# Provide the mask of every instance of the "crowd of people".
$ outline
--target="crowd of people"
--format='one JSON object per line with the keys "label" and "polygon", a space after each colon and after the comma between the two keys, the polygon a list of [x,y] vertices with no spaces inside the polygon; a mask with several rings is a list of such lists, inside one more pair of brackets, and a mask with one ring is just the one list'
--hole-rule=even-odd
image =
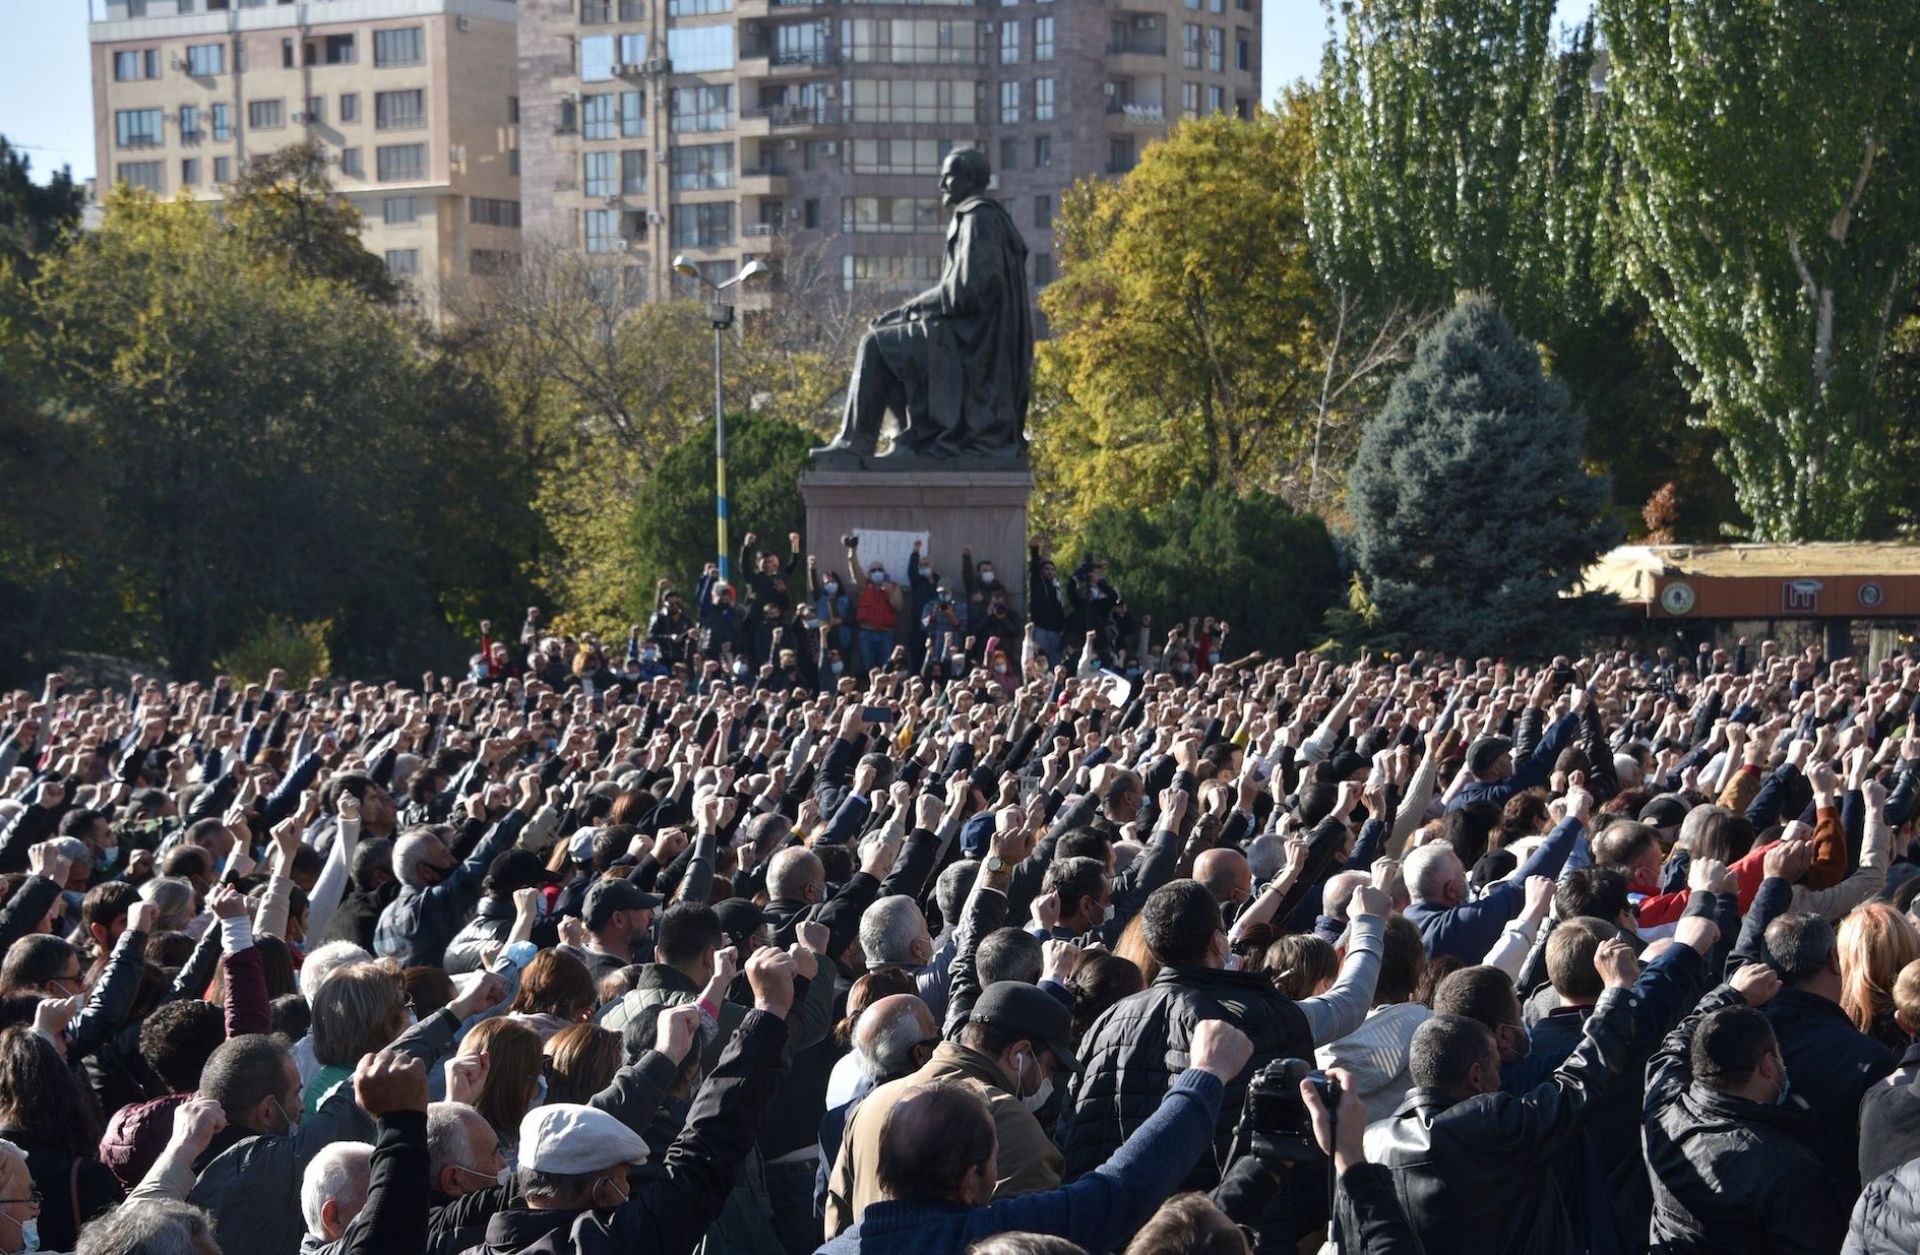
{"label": "crowd of people", "polygon": [[528,625],[518,648],[488,638],[468,675],[389,683],[136,679],[0,698],[0,1250],[145,1255],[832,1253],[1354,1252],[1896,1252],[1920,1246],[1920,939],[1913,914],[1920,665],[1754,648],[1598,653],[1529,665],[1444,655],[1224,659],[1225,624],[1191,624],[1150,650],[1097,567],[1061,585],[1039,547],[1023,606],[970,554],[959,596],[915,554],[903,588],[849,545],[849,583],[799,557],[756,554],[741,598],[709,575],[694,616],[671,590],[624,654]]}

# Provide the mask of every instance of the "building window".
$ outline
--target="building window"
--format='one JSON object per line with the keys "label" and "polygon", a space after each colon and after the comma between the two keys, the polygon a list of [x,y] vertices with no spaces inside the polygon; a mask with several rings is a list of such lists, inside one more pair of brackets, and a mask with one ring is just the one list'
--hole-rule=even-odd
{"label": "building window", "polygon": [[516,229],[520,228],[522,224],[520,203],[516,200],[472,196],[469,200],[469,221],[475,224]]}
{"label": "building window", "polygon": [[718,85],[671,89],[669,102],[670,130],[674,133],[703,132],[732,129],[731,85]]}
{"label": "building window", "polygon": [[1235,43],[1235,61],[1236,69],[1240,71],[1248,71],[1251,67],[1251,42],[1249,37],[1244,34],[1237,33]]}
{"label": "building window", "polygon": [[1235,115],[1241,120],[1251,120],[1253,115],[1253,109],[1251,101],[1244,97],[1236,97],[1235,104]]}
{"label": "building window", "polygon": [[211,132],[213,140],[217,142],[230,140],[232,135],[232,110],[229,104],[216,102],[210,105]]}
{"label": "building window", "polygon": [[213,159],[213,180],[216,185],[224,185],[231,181],[231,157],[220,156]]}
{"label": "building window", "polygon": [[1053,268],[1051,255],[1046,253],[1036,253],[1034,257],[1034,268],[1033,285],[1036,290],[1049,284],[1053,279]]}
{"label": "building window", "polygon": [[1225,31],[1218,27],[1208,27],[1206,33],[1206,43],[1208,67],[1209,71],[1215,73],[1225,73]]}
{"label": "building window", "polygon": [[578,21],[582,25],[594,25],[607,24],[612,21],[613,0],[580,0]]}
{"label": "building window", "polygon": [[339,168],[343,176],[348,176],[356,178],[365,178],[362,163],[361,151],[358,147],[342,148],[339,157]]}
{"label": "building window", "polygon": [[583,96],[581,103],[581,130],[584,138],[590,140],[614,139],[619,135],[618,96],[611,93],[596,93]]}
{"label": "building window", "polygon": [[1039,229],[1050,229],[1052,214],[1052,200],[1050,195],[1037,195],[1034,199],[1034,226]]}
{"label": "building window", "polygon": [[1047,135],[1034,136],[1034,151],[1033,168],[1038,169],[1051,168],[1051,138]]}
{"label": "building window", "polygon": [[279,129],[285,125],[284,102],[280,100],[261,100],[248,102],[248,125],[251,130]]}
{"label": "building window", "polygon": [[941,230],[940,204],[937,198],[897,197],[843,197],[842,202],[842,230],[846,233],[900,234],[933,233]]}
{"label": "building window", "polygon": [[1005,65],[1014,65],[1020,62],[1021,22],[1017,19],[1007,19],[1000,24],[1000,64]]}
{"label": "building window", "polygon": [[417,26],[373,31],[374,66],[379,67],[417,65],[423,61],[423,28]]}
{"label": "building window", "polygon": [[729,24],[670,29],[667,36],[668,58],[674,73],[701,73],[730,69],[734,63],[733,27]]}
{"label": "building window", "polygon": [[1197,117],[1200,112],[1200,84],[1185,81],[1182,85],[1182,112],[1185,117]]}
{"label": "building window", "polygon": [[1051,76],[1034,80],[1034,121],[1050,121],[1054,118],[1055,96],[1055,80]]}
{"label": "building window", "polygon": [[1021,117],[1020,86],[1018,80],[1000,83],[1000,102],[999,117],[1002,124],[1017,124]]}
{"label": "building window", "polygon": [[1034,19],[1034,60],[1040,63],[1054,60],[1054,19],[1051,15]]}
{"label": "building window", "polygon": [[509,174],[513,177],[519,177],[521,172],[520,167],[520,149],[516,147],[507,151]]}
{"label": "building window", "polygon": [[509,125],[517,125],[520,121],[520,102],[517,96],[508,96],[507,119]]}
{"label": "building window", "polygon": [[619,20],[624,23],[645,20],[645,8],[643,0],[619,0]]}
{"label": "building window", "polygon": [[116,180],[122,184],[151,191],[157,194],[165,192],[163,163],[157,161],[119,163],[116,168]]}
{"label": "building window", "polygon": [[401,197],[388,197],[383,199],[383,220],[386,225],[393,226],[414,225],[418,220],[417,203],[414,197],[405,196]]}
{"label": "building window", "polygon": [[676,247],[718,248],[730,246],[734,241],[734,204],[729,201],[709,204],[672,206],[670,222],[670,243]]}
{"label": "building window", "polygon": [[898,257],[847,255],[843,257],[843,290],[850,292],[863,288],[895,288],[916,287],[939,280],[940,259],[927,256]]}
{"label": "building window", "polygon": [[123,51],[114,53],[114,77],[116,81],[135,81],[160,77],[158,49]]}
{"label": "building window", "polygon": [[424,89],[376,92],[374,96],[375,106],[375,125],[377,130],[419,129],[427,125]]}
{"label": "building window", "polygon": [[843,85],[842,96],[850,101],[847,121],[854,123],[975,125],[980,119],[987,85],[972,79],[948,80],[903,80],[869,79],[852,81]]}
{"label": "building window", "polygon": [[1202,25],[1185,22],[1182,27],[1182,64],[1184,68],[1198,70],[1201,65],[1201,54],[1204,38]]}
{"label": "building window", "polygon": [[621,176],[620,191],[622,195],[644,194],[647,190],[646,150],[629,149],[621,151]]}
{"label": "building window", "polygon": [[622,137],[631,138],[644,138],[646,133],[645,128],[644,91],[628,91],[620,93],[620,132]]}
{"label": "building window", "polygon": [[618,154],[612,151],[584,153],[582,157],[584,193],[590,197],[610,197],[616,195]]}
{"label": "building window", "polygon": [[1208,111],[1212,113],[1223,113],[1226,109],[1226,103],[1225,88],[1220,86],[1209,86],[1207,90],[1208,98]]}
{"label": "building window", "polygon": [[316,54],[321,64],[332,65],[356,64],[357,60],[356,36],[349,33],[325,36],[321,41],[308,43],[308,63],[313,64]]}
{"label": "building window", "polygon": [[1109,136],[1109,151],[1108,174],[1123,174],[1131,171],[1134,165],[1134,153],[1132,137],[1118,136]]}
{"label": "building window", "polygon": [[903,64],[977,64],[982,60],[977,22],[928,19],[843,19],[841,26],[842,54],[852,61]]}
{"label": "building window", "polygon": [[610,253],[618,251],[621,243],[618,227],[619,216],[618,211],[609,209],[588,210],[584,216],[586,250],[590,253]]}
{"label": "building window", "polygon": [[179,137],[182,144],[197,144],[205,138],[202,128],[201,111],[197,105],[182,105],[178,113]]}
{"label": "building window", "polygon": [[359,97],[357,93],[342,93],[339,98],[339,119],[342,124],[355,123],[359,122]]}
{"label": "building window", "polygon": [[326,98],[322,96],[309,96],[306,101],[306,108],[304,121],[309,124],[324,125],[326,120]]}
{"label": "building window", "polygon": [[[955,148],[972,146],[955,140],[857,139],[848,142],[848,169],[855,174],[937,175],[944,157]],[[1002,141],[1003,169],[1011,168],[1012,163],[1005,160],[1006,146]]]}
{"label": "building window", "polygon": [[381,182],[410,181],[421,180],[426,177],[426,146],[422,144],[383,146],[376,148],[377,179]]}
{"label": "building window", "polygon": [[615,77],[612,68],[615,63],[615,37],[611,35],[582,37],[577,41],[579,78],[587,82],[599,82],[610,81]]}
{"label": "building window", "polygon": [[830,24],[824,21],[781,24],[775,28],[775,38],[770,61],[775,65],[801,65],[828,64],[829,58]]}
{"label": "building window", "polygon": [[418,277],[420,271],[420,251],[416,249],[397,249],[385,251],[385,261],[389,275],[396,278]]}
{"label": "building window", "polygon": [[803,203],[803,225],[805,229],[819,229],[821,217],[820,210],[820,202],[818,198],[806,198]]}
{"label": "building window", "polygon": [[282,63],[282,68],[287,69],[297,68],[297,61],[295,49],[295,41],[290,37],[281,39]]}
{"label": "building window", "polygon": [[164,141],[163,136],[162,111],[157,108],[147,109],[119,110],[115,112],[116,134],[116,146],[123,149],[154,147],[160,146]]}
{"label": "building window", "polygon": [[181,184],[186,187],[197,187],[200,182],[200,160],[196,158],[186,158],[181,161]]}
{"label": "building window", "polygon": [[189,45],[186,50],[187,74],[197,77],[208,77],[225,73],[225,44],[215,44]]}
{"label": "building window", "polygon": [[619,36],[618,52],[620,61],[629,66],[642,66],[647,59],[647,38],[645,34],[633,33]]}
{"label": "building window", "polygon": [[674,17],[693,16],[731,12],[732,8],[732,0],[668,0],[668,15]]}
{"label": "building window", "polygon": [[998,169],[1003,172],[1015,169],[1017,165],[1016,159],[1019,145],[1018,139],[1014,137],[1004,137],[1000,140]]}
{"label": "building window", "polygon": [[730,143],[673,147],[669,150],[670,186],[673,191],[728,189],[735,185],[734,146]]}

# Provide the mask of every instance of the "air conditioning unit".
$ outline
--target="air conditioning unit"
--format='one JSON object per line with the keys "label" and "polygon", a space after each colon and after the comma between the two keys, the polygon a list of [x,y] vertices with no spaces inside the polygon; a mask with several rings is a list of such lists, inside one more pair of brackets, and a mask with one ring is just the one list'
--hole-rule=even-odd
{"label": "air conditioning unit", "polygon": [[624,205],[624,201],[622,197],[618,195],[604,197],[603,205],[610,208]]}
{"label": "air conditioning unit", "polygon": [[292,121],[296,124],[300,124],[307,121],[307,114],[302,111],[295,111],[292,115]]}
{"label": "air conditioning unit", "polygon": [[645,217],[648,224],[653,225],[660,225],[664,220],[659,211],[649,209],[646,213]]}
{"label": "air conditioning unit", "polygon": [[651,74],[662,74],[670,72],[670,62],[664,58],[651,58],[646,63],[646,71]]}
{"label": "air conditioning unit", "polygon": [[567,103],[579,104],[582,99],[582,93],[576,90],[565,92],[564,98]]}
{"label": "air conditioning unit", "polygon": [[462,15],[457,17],[457,29],[462,32],[470,32],[472,28],[472,21],[470,16]]}
{"label": "air conditioning unit", "polygon": [[186,68],[186,63],[184,59],[179,57],[173,57],[171,60],[171,66],[174,71],[184,71]]}
{"label": "air conditioning unit", "polygon": [[788,151],[797,151],[800,145],[798,139],[786,139],[783,144],[784,149]]}
{"label": "air conditioning unit", "polygon": [[826,141],[820,144],[819,150],[823,156],[833,156],[838,155],[839,149],[839,143],[836,141]]}
{"label": "air conditioning unit", "polygon": [[663,150],[656,152],[656,162],[659,164],[667,164],[670,158],[668,151]]}
{"label": "air conditioning unit", "polygon": [[987,34],[993,34],[995,31],[995,23],[992,21],[985,21],[980,24],[982,33]]}
{"label": "air conditioning unit", "polygon": [[464,162],[465,157],[464,146],[456,144],[449,147],[449,159],[451,163],[459,164]]}
{"label": "air conditioning unit", "polygon": [[620,63],[615,63],[610,66],[610,72],[614,77],[618,77],[622,76],[628,72],[629,67]]}

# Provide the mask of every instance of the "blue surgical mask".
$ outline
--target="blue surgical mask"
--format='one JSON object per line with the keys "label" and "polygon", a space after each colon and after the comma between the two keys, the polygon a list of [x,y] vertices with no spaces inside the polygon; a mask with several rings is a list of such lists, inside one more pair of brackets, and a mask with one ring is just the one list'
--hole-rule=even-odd
{"label": "blue surgical mask", "polygon": [[836,660],[831,663],[830,669],[833,674],[837,675],[843,673],[845,665],[843,661]]}
{"label": "blue surgical mask", "polygon": [[[33,1253],[41,1250],[37,1217],[24,1222],[15,1220],[14,1223],[20,1230],[22,1241],[22,1253]],[[13,1219],[9,1214],[8,1219]]]}
{"label": "blue surgical mask", "polygon": [[823,582],[823,586],[826,592],[830,594],[837,593],[839,588],[837,580],[830,579]]}
{"label": "blue surgical mask", "polygon": [[97,854],[96,859],[98,868],[103,871],[110,869],[117,863],[120,851],[118,845],[103,850]]}

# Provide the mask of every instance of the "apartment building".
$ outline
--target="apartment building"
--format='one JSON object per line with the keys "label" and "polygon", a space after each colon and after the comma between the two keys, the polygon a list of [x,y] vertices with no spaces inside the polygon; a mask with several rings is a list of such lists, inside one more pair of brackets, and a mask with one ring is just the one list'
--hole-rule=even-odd
{"label": "apartment building", "polygon": [[912,289],[937,279],[945,221],[936,186],[940,161],[954,146],[978,146],[994,163],[996,196],[1011,210],[1027,242],[1035,291],[1056,272],[1051,224],[1063,190],[1084,176],[1124,174],[1172,122],[1212,111],[1249,116],[1259,99],[1259,0],[943,0],[526,0],[521,6],[519,88],[525,145],[522,186],[526,234],[620,263],[636,293],[668,291],[673,256],[687,254],[712,279],[729,275],[747,260],[803,248],[825,260],[847,292]]}
{"label": "apartment building", "polygon": [[95,0],[90,23],[97,159],[101,186],[127,182],[168,198],[184,193],[215,201],[247,161],[309,137],[322,142],[332,162],[334,182],[364,214],[364,242],[396,275],[414,281],[430,304],[442,283],[510,266],[521,250],[515,5],[509,0]]}

